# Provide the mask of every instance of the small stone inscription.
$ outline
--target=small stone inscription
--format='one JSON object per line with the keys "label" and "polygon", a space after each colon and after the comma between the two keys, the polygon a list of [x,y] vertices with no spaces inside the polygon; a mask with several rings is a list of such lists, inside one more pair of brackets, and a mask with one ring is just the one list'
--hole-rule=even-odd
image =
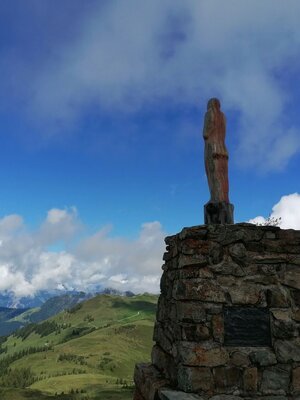
{"label": "small stone inscription", "polygon": [[224,310],[224,332],[225,330],[224,344],[228,346],[271,346],[270,314],[268,308],[242,307],[226,307]]}

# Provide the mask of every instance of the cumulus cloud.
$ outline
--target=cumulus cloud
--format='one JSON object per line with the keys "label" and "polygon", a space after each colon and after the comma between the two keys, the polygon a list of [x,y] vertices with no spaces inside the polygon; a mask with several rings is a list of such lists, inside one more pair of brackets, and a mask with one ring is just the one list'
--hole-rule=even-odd
{"label": "cumulus cloud", "polygon": [[[300,230],[300,194],[294,193],[286,196],[282,196],[279,202],[273,206],[269,219],[277,220],[280,222],[279,225],[282,229],[293,229]],[[265,224],[268,219],[262,216],[257,217],[249,221],[250,223],[259,224]]]}
{"label": "cumulus cloud", "polygon": [[271,0],[242,2],[238,0],[185,0],[154,0],[147,2],[129,0],[125,2],[108,2],[104,8],[100,3],[83,19],[82,24],[72,43],[62,43],[33,78],[28,111],[36,118],[47,119],[57,126],[70,123],[83,115],[88,104],[97,104],[100,110],[125,113],[133,113],[146,105],[153,105],[162,100],[167,104],[204,105],[205,100],[213,95],[220,96],[227,111],[236,111],[239,116],[237,138],[236,158],[241,163],[265,170],[281,169],[300,149],[299,128],[284,116],[297,93],[286,89],[283,71],[288,71],[292,66],[299,69],[300,27],[298,19],[300,4],[298,0],[277,1]]}
{"label": "cumulus cloud", "polygon": [[47,216],[45,220],[41,226],[38,232],[38,236],[37,240],[39,240],[41,244],[50,244],[55,242],[59,240],[66,240],[73,237],[75,233],[81,229],[81,224],[78,219],[76,207],[72,207],[69,209],[58,209],[54,208],[48,211]]}
{"label": "cumulus cloud", "polygon": [[75,208],[69,209],[53,209],[49,211],[44,221],[36,231],[30,231],[26,226],[20,216],[13,215],[4,217],[0,221],[0,291],[13,291],[17,297],[33,295],[36,291],[54,289],[62,285],[80,290],[93,290],[97,288],[110,287],[122,290],[131,290],[135,292],[158,292],[164,246],[164,240],[165,234],[159,222],[144,223],[137,238],[131,240],[120,237],[111,237],[112,227],[105,227],[94,234],[69,245],[68,251],[49,251],[49,246],[66,239],[70,240],[76,236],[79,226],[81,235],[84,233]]}

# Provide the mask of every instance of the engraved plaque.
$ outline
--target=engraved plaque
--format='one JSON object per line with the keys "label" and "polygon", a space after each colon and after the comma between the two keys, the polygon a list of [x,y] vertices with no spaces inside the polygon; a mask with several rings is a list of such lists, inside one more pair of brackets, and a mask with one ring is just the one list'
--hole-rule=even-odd
{"label": "engraved plaque", "polygon": [[228,346],[271,346],[270,314],[268,308],[242,307],[226,307],[224,310],[224,329],[225,331],[224,344]]}

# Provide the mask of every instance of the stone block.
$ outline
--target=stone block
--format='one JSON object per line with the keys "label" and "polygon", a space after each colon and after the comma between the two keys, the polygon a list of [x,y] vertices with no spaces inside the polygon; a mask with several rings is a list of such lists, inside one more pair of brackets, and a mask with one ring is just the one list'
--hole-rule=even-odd
{"label": "stone block", "polygon": [[199,341],[206,340],[210,337],[210,333],[208,327],[202,324],[181,324],[181,339],[185,341]]}
{"label": "stone block", "polygon": [[209,252],[209,263],[212,265],[218,264],[222,262],[224,255],[224,250],[222,246],[216,243],[214,243]]}
{"label": "stone block", "polygon": [[244,244],[242,243],[236,243],[230,246],[229,247],[229,252],[232,258],[237,262],[239,262],[245,259],[247,252]]}
{"label": "stone block", "polygon": [[176,281],[174,285],[173,296],[176,300],[194,300],[210,302],[214,302],[221,303],[226,301],[224,292],[222,288],[215,281],[206,279],[190,279],[188,280],[180,280]]}
{"label": "stone block", "polygon": [[282,394],[286,393],[289,389],[290,379],[290,370],[291,370],[290,366],[284,365],[278,365],[271,367],[267,368],[263,371],[261,387],[261,391],[266,394],[276,394],[274,393]]}
{"label": "stone block", "polygon": [[299,392],[300,395],[300,366],[295,368],[294,368],[292,372],[292,381],[293,389],[295,392]]}
{"label": "stone block", "polygon": [[299,334],[298,328],[295,322],[291,321],[281,320],[274,319],[272,325],[272,330],[274,338],[283,339],[287,339],[295,337],[297,337]]}
{"label": "stone block", "polygon": [[296,321],[296,322],[300,322],[300,309],[295,310],[292,314],[292,319]]}
{"label": "stone block", "polygon": [[269,349],[262,349],[251,352],[249,356],[252,363],[259,366],[260,367],[270,366],[276,364],[277,360],[275,355],[273,351]]}
{"label": "stone block", "polygon": [[177,268],[184,268],[188,266],[192,266],[201,268],[202,267],[206,265],[207,265],[208,261],[207,257],[200,254],[187,255],[183,255],[181,254],[178,259],[177,266]]}
{"label": "stone block", "polygon": [[178,279],[197,279],[201,278],[205,279],[209,278],[213,278],[214,276],[213,274],[208,267],[191,266],[180,269],[178,272]]}
{"label": "stone block", "polygon": [[243,284],[240,286],[229,287],[228,290],[231,300],[233,304],[247,304],[249,305],[262,304],[264,303],[264,299],[263,294],[261,289],[258,285],[252,284]]}
{"label": "stone block", "polygon": [[180,342],[178,348],[180,362],[185,365],[190,366],[195,366],[212,367],[224,365],[228,362],[229,358],[228,353],[225,348],[221,347],[216,347],[213,343],[209,342],[198,343],[196,342]]}
{"label": "stone block", "polygon": [[[202,240],[207,238],[208,233],[208,229],[209,227],[205,225],[200,225],[196,226],[187,228],[183,228],[181,232],[178,235],[179,240],[183,241],[184,240],[190,238],[194,238],[198,240]],[[165,239],[165,242],[168,239],[168,241],[173,237],[174,239],[174,235]]]}
{"label": "stone block", "polygon": [[201,391],[206,391],[204,392],[210,391],[213,387],[213,379],[212,374],[210,368],[200,367],[194,367],[180,366],[178,372],[178,388],[186,392],[193,392],[195,393]]}
{"label": "stone block", "polygon": [[296,338],[298,339],[290,340],[277,340],[274,345],[275,349],[276,356],[278,361],[282,363],[285,363],[300,362],[300,338]]}
{"label": "stone block", "polygon": [[290,306],[290,297],[288,292],[284,289],[280,287],[271,287],[273,288],[267,290],[266,294],[267,302],[268,306],[272,308],[285,308]]}
{"label": "stone block", "polygon": [[[158,392],[159,388],[168,387],[169,385],[169,381],[163,377],[159,371],[151,364],[136,364],[134,374],[134,379],[135,385],[137,389],[137,395],[146,400],[157,400]],[[137,397],[137,400],[140,400],[139,397]]]}
{"label": "stone block", "polygon": [[217,391],[221,392],[225,390],[227,391],[229,389],[232,391],[236,389],[241,386],[242,370],[239,368],[233,366],[231,367],[221,367],[213,368],[213,373],[215,388],[216,386]]}
{"label": "stone block", "polygon": [[223,343],[224,341],[224,320],[223,315],[219,314],[217,315],[213,315],[212,318],[211,322],[212,326],[212,331],[214,339],[218,342]]}
{"label": "stone block", "polygon": [[[250,362],[249,358],[247,354],[241,351],[234,351],[230,356],[230,361],[232,365],[239,367],[244,367],[249,366]],[[276,362],[276,359],[275,360]]]}
{"label": "stone block", "polygon": [[[287,266],[285,274],[283,281],[284,284],[295,289],[296,289],[300,290],[300,266],[294,266],[288,265],[290,266]],[[299,259],[300,261],[300,256]]]}
{"label": "stone block", "polygon": [[225,258],[224,261],[218,264],[211,266],[211,270],[212,270],[216,273],[222,275],[228,275],[236,277],[242,277],[246,275],[245,269],[233,261],[229,256],[226,260]]}
{"label": "stone block", "polygon": [[176,303],[177,315],[177,319],[178,321],[187,322],[192,322],[197,324],[197,323],[206,321],[206,312],[204,306],[200,304],[202,303],[190,301],[186,302],[181,301],[177,301]]}
{"label": "stone block", "polygon": [[274,264],[272,265],[280,264],[284,264],[288,261],[287,256],[286,254],[277,254],[267,253],[263,254],[259,253],[252,253],[251,257],[251,261],[254,263],[261,265],[268,264]]}
{"label": "stone block", "polygon": [[258,373],[257,368],[253,367],[251,368],[247,368],[244,370],[243,377],[243,387],[245,392],[253,392],[253,393],[257,392],[258,377]]}
{"label": "stone block", "polygon": [[174,338],[179,338],[181,333],[181,331],[180,327],[176,322],[170,321],[166,320],[168,321],[158,323],[158,327],[155,326],[155,336],[158,340],[157,341],[166,352],[170,353],[170,349],[173,347],[174,343]]}
{"label": "stone block", "polygon": [[152,358],[152,363],[172,384],[176,384],[177,376],[177,369],[176,367],[174,358],[172,357],[167,353],[162,350],[159,346],[155,345],[152,349],[151,360]]}
{"label": "stone block", "polygon": [[207,240],[203,240],[200,238],[187,238],[181,242],[181,253],[185,255],[189,255],[198,254],[204,256],[208,256],[211,248],[213,244],[212,243],[212,242]]}

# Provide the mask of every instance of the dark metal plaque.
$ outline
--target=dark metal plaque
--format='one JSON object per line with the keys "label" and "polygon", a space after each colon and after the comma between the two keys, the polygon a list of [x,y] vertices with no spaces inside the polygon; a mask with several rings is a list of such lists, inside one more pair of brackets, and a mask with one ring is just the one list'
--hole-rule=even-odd
{"label": "dark metal plaque", "polygon": [[228,346],[271,346],[270,314],[268,308],[242,307],[226,307],[224,310],[224,329],[225,331],[224,344]]}

